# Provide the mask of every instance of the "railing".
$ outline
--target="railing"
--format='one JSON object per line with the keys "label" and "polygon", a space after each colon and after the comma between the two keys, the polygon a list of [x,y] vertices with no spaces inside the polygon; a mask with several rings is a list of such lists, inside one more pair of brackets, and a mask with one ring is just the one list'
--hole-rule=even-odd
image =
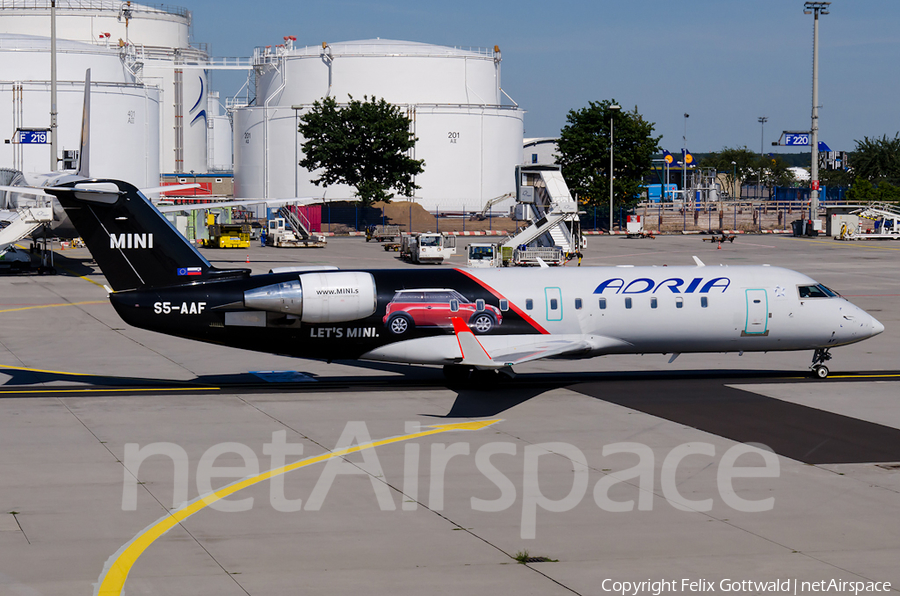
{"label": "railing", "polygon": [[[481,47],[433,46],[426,44],[414,44],[386,41],[380,44],[337,44],[340,56],[422,56],[451,57],[471,55],[490,57],[494,55],[493,49]],[[291,51],[291,56],[299,56],[316,57],[329,52],[320,45],[312,45],[301,47],[294,47]],[[272,48],[284,47],[280,46],[268,46],[269,52],[265,46],[260,46],[255,49],[255,53],[264,56],[273,56]],[[385,51],[389,47],[394,51]],[[433,49],[435,51],[424,51]]]}
{"label": "railing", "polygon": [[[56,8],[60,10],[107,10],[119,12],[126,2],[114,0],[58,0]],[[165,13],[183,17],[190,17],[191,11],[184,7],[161,4],[135,4],[129,7],[132,13],[145,12]],[[50,10],[50,0],[0,0],[0,10],[9,9],[43,9]]]}

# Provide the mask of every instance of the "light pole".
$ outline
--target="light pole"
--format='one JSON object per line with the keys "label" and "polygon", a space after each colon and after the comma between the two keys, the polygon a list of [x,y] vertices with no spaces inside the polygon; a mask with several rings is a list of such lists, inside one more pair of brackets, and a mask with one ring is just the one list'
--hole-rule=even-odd
{"label": "light pole", "polygon": [[50,164],[52,172],[56,172],[59,166],[58,159],[58,129],[57,82],[57,48],[56,15],[56,0],[51,0],[50,6],[51,24],[51,50],[50,54],[51,78],[50,133],[50,141],[51,147]]}
{"label": "light pole", "polygon": [[686,175],[687,169],[686,156],[687,152],[686,137],[686,130],[687,120],[689,117],[689,113],[684,113],[684,126],[683,143],[682,154],[683,158],[682,169],[683,173],[682,194],[682,202],[683,206],[686,206],[687,193],[686,182]]}
{"label": "light pole", "polygon": [[732,193],[733,198],[736,198],[736,163],[737,162],[733,161],[731,163],[733,167],[733,182],[732,186],[733,194]]}
{"label": "light pole", "polygon": [[613,104],[608,107],[610,114],[610,159],[609,180],[610,194],[609,198],[610,204],[610,220],[609,227],[611,233],[613,230],[613,185],[614,181],[613,162],[614,122],[614,115],[621,109],[621,105]]}
{"label": "light pole", "polygon": [[733,169],[733,184],[732,182],[733,190],[733,205],[732,203],[734,222],[734,229],[737,229],[736,218],[738,203],[738,199],[735,195],[737,194],[736,185],[736,160],[731,162]]}
{"label": "light pole", "polygon": [[829,14],[829,8],[830,2],[807,1],[804,5],[804,14],[814,14],[813,55],[813,76],[812,99],[811,132],[810,142],[811,150],[811,176],[810,207],[810,219],[816,220],[818,212],[818,193],[819,189],[818,170],[818,36],[819,14]]}
{"label": "light pole", "polygon": [[768,118],[764,116],[758,118],[758,121],[761,125],[761,148],[760,152],[761,160],[759,166],[758,174],[757,195],[757,199],[759,199],[761,195],[761,176],[763,160],[764,144],[763,146],[764,132],[764,125]]}

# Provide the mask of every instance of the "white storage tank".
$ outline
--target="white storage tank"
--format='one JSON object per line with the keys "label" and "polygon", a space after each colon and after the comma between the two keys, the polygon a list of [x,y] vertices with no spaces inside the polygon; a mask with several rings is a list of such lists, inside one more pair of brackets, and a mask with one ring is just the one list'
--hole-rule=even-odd
{"label": "white storage tank", "polygon": [[[487,200],[515,190],[514,168],[521,160],[524,112],[503,93],[500,84],[500,49],[462,49],[411,42],[376,39],[296,48],[289,45],[257,50],[253,59],[258,71],[256,104],[234,112],[235,196],[276,198],[295,196],[325,196],[335,199],[352,199],[353,189],[345,186],[317,187],[310,181],[317,176],[298,167],[303,140],[297,133],[298,120],[316,100],[330,95],[340,104],[348,101],[349,96],[362,100],[364,96],[381,98],[400,107],[412,120],[417,142],[413,157],[425,160],[425,172],[416,178],[418,200],[427,210],[480,210]],[[505,211],[505,204],[494,208]]]}
{"label": "white storage tank", "polygon": [[[56,0],[57,38],[89,43],[109,39],[112,45],[117,46],[119,38],[126,42],[167,47],[188,47],[191,12],[185,8],[166,6],[149,6],[127,1],[111,0]],[[4,0],[0,6],[0,31],[48,37],[50,28],[50,0]],[[110,38],[100,36],[110,32]]]}
{"label": "white storage tank", "polygon": [[233,165],[232,154],[233,136],[230,119],[224,111],[219,99],[219,92],[209,92],[207,113],[209,121],[209,152],[208,167],[211,172],[231,171]]}
{"label": "white storage tank", "polygon": [[[72,155],[80,148],[80,142],[85,70],[92,70],[91,174],[100,177],[112,177],[126,180],[140,187],[155,187],[159,180],[159,89],[136,83],[133,75],[125,68],[116,51],[100,46],[60,40],[58,44],[58,149],[61,156]],[[16,129],[48,129],[50,108],[49,39],[42,37],[0,34],[0,105],[11,106],[12,117],[0,119],[0,164],[28,173],[44,173],[51,170],[50,144],[17,144]]]}
{"label": "white storage tank", "polygon": [[[192,14],[186,8],[167,6],[150,6],[128,1],[106,0],[56,0],[57,39],[76,41],[115,53],[137,82],[158,87],[161,110],[156,146],[160,152],[155,160],[165,172],[207,172],[207,148],[208,119],[206,113],[209,76],[203,68],[209,61],[205,51],[190,46],[189,39]],[[48,38],[50,31],[50,0],[4,0],[0,5],[0,33],[33,35]],[[60,81],[82,78],[84,69],[79,73],[68,71],[60,63],[58,75]],[[0,64],[0,80],[14,81],[3,73],[10,64]],[[93,80],[108,81],[102,74],[94,72]],[[11,62],[15,62],[18,56],[9,55]],[[49,55],[43,58],[49,65]]]}

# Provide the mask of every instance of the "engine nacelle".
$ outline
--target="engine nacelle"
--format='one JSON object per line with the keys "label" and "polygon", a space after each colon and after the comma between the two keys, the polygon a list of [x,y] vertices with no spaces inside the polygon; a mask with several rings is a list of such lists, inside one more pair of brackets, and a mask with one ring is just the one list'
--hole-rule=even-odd
{"label": "engine nacelle", "polygon": [[254,289],[244,292],[244,305],[248,308],[298,316],[303,323],[334,323],[351,321],[365,318],[373,315],[377,307],[377,293],[373,276],[364,272],[336,272],[307,273],[300,275],[299,279]]}

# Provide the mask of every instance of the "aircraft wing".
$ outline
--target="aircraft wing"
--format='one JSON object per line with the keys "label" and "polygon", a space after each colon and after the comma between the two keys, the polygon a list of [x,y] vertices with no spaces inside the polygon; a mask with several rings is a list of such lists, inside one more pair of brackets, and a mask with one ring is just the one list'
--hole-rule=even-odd
{"label": "aircraft wing", "polygon": [[460,318],[453,318],[454,334],[459,344],[459,348],[462,359],[459,364],[473,366],[480,368],[501,368],[536,360],[560,356],[577,357],[580,353],[585,356],[596,355],[604,349],[626,344],[613,338],[597,336],[571,335],[485,336],[478,338]]}
{"label": "aircraft wing", "polygon": [[361,359],[394,362],[425,364],[458,364],[472,366],[482,369],[501,368],[541,359],[557,357],[597,356],[627,347],[628,343],[617,339],[603,336],[575,334],[559,335],[488,335],[476,336],[462,320],[454,319],[454,334],[419,338],[386,344],[364,355]]}

